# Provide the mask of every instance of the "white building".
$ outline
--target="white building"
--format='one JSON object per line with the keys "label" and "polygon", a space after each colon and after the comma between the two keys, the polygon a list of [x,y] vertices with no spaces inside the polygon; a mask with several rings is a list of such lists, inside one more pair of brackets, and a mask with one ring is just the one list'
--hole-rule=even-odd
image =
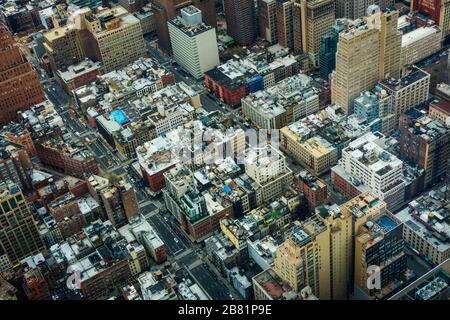
{"label": "white building", "polygon": [[[347,174],[356,179],[375,195],[384,200],[388,205],[390,209],[395,208],[403,203],[405,184],[402,173],[403,169],[403,162],[392,154],[384,150],[385,140],[385,136],[378,132],[374,133],[370,132],[351,142],[342,152],[342,157],[339,161],[339,165]],[[332,167],[335,173],[339,171]]]}
{"label": "white building", "polygon": [[173,53],[175,61],[193,76],[197,79],[203,77],[204,73],[216,67],[219,63],[219,58],[218,51],[215,28],[207,25],[202,22],[202,15],[200,10],[193,5],[181,9],[181,15],[168,22],[168,26]]}

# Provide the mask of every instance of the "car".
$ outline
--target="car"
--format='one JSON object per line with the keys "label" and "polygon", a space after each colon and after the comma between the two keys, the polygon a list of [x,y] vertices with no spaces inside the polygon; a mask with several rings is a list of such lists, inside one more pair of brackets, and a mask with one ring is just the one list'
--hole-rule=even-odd
{"label": "car", "polygon": [[174,238],[174,241],[177,243],[179,243],[179,240],[176,238]]}

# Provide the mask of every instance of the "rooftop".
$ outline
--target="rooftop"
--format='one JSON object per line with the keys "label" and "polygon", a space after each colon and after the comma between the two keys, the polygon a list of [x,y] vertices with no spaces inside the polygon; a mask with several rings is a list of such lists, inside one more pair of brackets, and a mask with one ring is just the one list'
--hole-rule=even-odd
{"label": "rooftop", "polygon": [[302,102],[308,102],[318,98],[316,90],[311,84],[312,78],[303,74],[299,74],[285,79],[273,86],[265,90],[252,93],[243,99],[247,103],[251,105],[261,113],[265,118],[270,119],[275,117],[285,112],[286,108],[294,104],[299,104]]}
{"label": "rooftop", "polygon": [[360,218],[373,212],[377,212],[386,208],[386,203],[375,196],[369,192],[364,193],[360,194],[349,201],[343,204],[342,206],[350,211],[355,217]]}
{"label": "rooftop", "polygon": [[444,252],[450,249],[450,226],[449,222],[450,214],[450,203],[447,197],[446,198],[447,187],[444,186],[430,191],[410,202],[407,207],[396,214],[397,218],[402,221],[405,225],[422,238],[425,238],[428,243],[439,251]]}
{"label": "rooftop", "polygon": [[415,135],[420,137],[428,142],[431,142],[440,138],[446,135],[450,135],[450,129],[440,122],[434,119],[429,115],[416,109],[411,109],[404,113],[404,116],[408,119],[408,123],[407,130],[411,133]]}
{"label": "rooftop", "polygon": [[404,34],[403,33],[401,46],[404,48],[409,46],[428,37],[434,35],[442,33],[438,26],[425,26],[416,29],[410,32]]}
{"label": "rooftop", "polygon": [[381,81],[380,84],[385,88],[392,91],[399,91],[420,81],[426,78],[430,78],[430,74],[419,68],[415,66],[411,66],[407,68],[407,69],[404,75],[399,79],[386,79]]}

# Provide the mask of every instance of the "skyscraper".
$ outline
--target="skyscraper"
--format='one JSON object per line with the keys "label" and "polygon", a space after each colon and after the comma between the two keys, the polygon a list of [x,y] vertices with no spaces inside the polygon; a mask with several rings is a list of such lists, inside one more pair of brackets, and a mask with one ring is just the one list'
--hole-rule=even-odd
{"label": "skyscraper", "polygon": [[156,33],[158,37],[158,44],[161,49],[168,53],[171,53],[171,46],[169,32],[167,22],[175,18],[178,14],[180,9],[192,4],[202,12],[205,23],[215,28],[217,25],[217,19],[215,9],[215,0],[190,0],[186,1],[180,0],[155,0],[152,4],[152,10],[155,14],[156,28]]}
{"label": "skyscraper", "polygon": [[259,32],[259,36],[265,39],[272,44],[278,43],[277,21],[276,0],[258,0],[258,18]]}
{"label": "skyscraper", "polygon": [[198,79],[203,77],[204,73],[216,67],[219,63],[219,57],[215,29],[202,22],[202,12],[193,5],[181,9],[181,15],[174,19],[168,22],[172,49],[175,61],[193,76]]}
{"label": "skyscraper", "polygon": [[287,238],[283,245],[279,247],[276,253],[273,268],[276,274],[296,292],[307,286],[311,287],[313,293],[321,299],[345,299],[352,284],[351,274],[353,245],[352,218],[352,213],[341,214],[340,208],[336,205],[329,207],[319,207],[314,216],[301,223],[296,223],[292,230],[288,232]]}
{"label": "skyscraper", "polygon": [[321,39],[319,54],[319,58],[320,76],[327,81],[329,76],[335,68],[336,62],[336,57],[337,45],[339,38],[339,33],[343,30],[348,26],[348,19],[337,19],[335,23],[331,28],[331,32],[325,35]]}
{"label": "skyscraper", "polygon": [[293,48],[293,22],[292,24],[293,14],[292,10],[293,8],[293,1],[289,0],[276,0],[276,18],[277,22],[278,42],[281,46],[288,48]]}
{"label": "skyscraper", "polygon": [[66,26],[53,29],[44,34],[45,41],[44,47],[50,59],[50,63],[53,70],[64,69],[73,64],[78,62],[87,57],[95,61],[101,61],[105,72],[109,72],[115,69],[124,67],[137,59],[146,55],[146,48],[140,21],[133,15],[120,6],[116,6],[111,8],[98,9],[95,14],[90,9],[86,8],[81,9],[75,13],[70,18],[71,23]]}
{"label": "skyscraper", "polygon": [[374,87],[378,80],[379,72],[378,62],[379,60],[379,33],[377,29],[370,28],[365,24],[360,24],[346,30],[339,34],[339,41],[337,46],[336,63],[336,67],[332,74],[331,80],[332,86],[332,103],[339,105],[348,113],[352,113],[354,100],[363,90],[369,90]]}
{"label": "skyscraper", "polygon": [[18,186],[12,183],[9,183],[0,187],[0,249],[5,252],[13,266],[16,265],[23,259],[30,255],[36,254],[45,248],[27,202],[22,192]]}
{"label": "skyscraper", "polygon": [[[353,246],[351,274],[354,285],[371,297],[380,299],[396,288],[392,284],[406,273],[406,256],[404,252],[404,242],[402,236],[402,223],[387,211],[386,203],[369,192],[365,192],[347,202],[340,206],[342,216],[352,217],[353,231]],[[379,273],[379,283],[370,280],[375,271]]]}
{"label": "skyscraper", "polygon": [[251,45],[255,41],[257,33],[256,26],[256,12],[254,0],[224,0],[224,8],[227,26],[227,34],[233,37],[237,44],[245,46]]}
{"label": "skyscraper", "polygon": [[401,35],[397,30],[398,11],[390,10],[381,11],[375,6],[369,10],[371,14],[362,22],[358,20],[353,21],[353,26],[340,33],[336,58],[336,68],[332,75],[332,102],[341,106],[350,114],[353,110],[354,99],[363,91],[370,90],[374,87],[378,80],[382,80],[387,77],[397,79],[400,75],[400,67]]}
{"label": "skyscraper", "polygon": [[17,118],[17,113],[45,100],[44,92],[38,78],[37,74],[33,69],[30,63],[28,63],[16,43],[11,33],[4,25],[0,24],[0,125]]}
{"label": "skyscraper", "polygon": [[379,79],[384,79],[387,77],[398,79],[400,77],[401,61],[400,56],[401,52],[402,34],[398,29],[398,22],[399,12],[395,10],[387,9],[383,11],[376,10],[377,6],[368,8],[376,11],[368,16],[368,21],[369,27],[374,27],[380,31],[380,40],[379,44],[380,46]]}
{"label": "skyscraper", "polygon": [[318,58],[321,38],[328,33],[335,21],[335,0],[295,0],[293,11],[294,48],[294,52],[308,54],[314,65],[318,65]]}

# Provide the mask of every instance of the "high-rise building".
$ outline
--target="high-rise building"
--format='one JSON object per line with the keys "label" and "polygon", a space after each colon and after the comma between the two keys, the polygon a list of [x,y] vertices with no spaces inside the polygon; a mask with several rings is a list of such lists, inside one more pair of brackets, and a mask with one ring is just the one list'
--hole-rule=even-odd
{"label": "high-rise building", "polygon": [[219,64],[219,57],[215,29],[207,25],[202,22],[202,12],[194,6],[189,6],[181,9],[181,15],[174,19],[168,22],[172,49],[175,61],[193,76],[197,79],[202,78],[205,72],[209,71],[214,68]]}
{"label": "high-rise building", "polygon": [[23,282],[23,286],[25,293],[27,296],[28,300],[52,300],[52,298],[49,286],[41,271],[39,267],[31,268],[25,272]]}
{"label": "high-rise building", "polygon": [[[402,237],[402,225],[400,221],[388,211],[385,202],[368,192],[366,192],[352,199],[344,204],[340,208],[343,216],[353,215],[353,232],[354,238],[352,274],[356,291],[357,288],[365,293],[371,298],[381,299],[395,289],[399,284],[399,279],[405,275],[406,267],[406,256],[404,250],[404,241]],[[379,276],[379,283],[371,279],[376,272]]]}
{"label": "high-rise building", "polygon": [[44,47],[49,57],[51,66],[54,72],[59,69],[64,69],[73,64],[80,62],[84,57],[88,57],[94,61],[101,61],[103,66],[103,71],[107,72],[124,67],[134,61],[146,55],[146,48],[142,30],[140,20],[120,6],[113,6],[115,7],[98,9],[95,14],[89,8],[84,8],[76,12],[69,18],[69,22],[66,26],[53,29],[44,34],[45,40]]}
{"label": "high-rise building", "polygon": [[140,21],[134,16],[121,7],[117,6],[110,9],[108,8],[97,13],[86,16],[85,21],[87,28],[90,32],[90,41],[88,42],[94,46],[94,55],[97,61],[102,61],[105,72],[109,72],[126,66],[132,62],[146,55],[146,48]]}
{"label": "high-rise building", "polygon": [[397,79],[400,77],[400,59],[402,35],[397,29],[398,11],[387,9],[381,12],[377,6],[369,9],[369,16],[362,22],[358,20],[352,22],[352,26],[339,34],[339,39],[336,57],[336,68],[332,75],[332,102],[341,106],[350,114],[353,110],[354,99],[363,91],[372,89],[378,80],[384,79],[387,77]]}
{"label": "high-rise building", "polygon": [[425,58],[434,54],[441,49],[442,35],[441,29],[438,26],[435,25],[431,26],[425,26],[417,28],[410,32],[404,33],[402,37],[401,60],[401,65],[404,66],[408,64],[413,64],[420,61]]}
{"label": "high-rise building", "polygon": [[45,249],[45,247],[37,228],[27,201],[19,187],[12,183],[1,187],[0,194],[0,247],[1,251],[5,252],[13,266],[19,264],[21,260],[29,256],[37,253]]}
{"label": "high-rise building", "polygon": [[444,2],[445,4],[445,0],[411,0],[410,3],[410,7],[411,11],[417,11],[421,13],[426,14],[428,18],[432,20],[437,24],[439,24],[441,15],[441,9]]}
{"label": "high-rise building", "polygon": [[293,13],[294,52],[307,54],[314,65],[318,65],[319,54],[321,38],[329,32],[335,21],[335,0],[295,0],[294,4]]}
{"label": "high-rise building", "polygon": [[[380,33],[379,50],[380,57],[379,58],[379,79],[383,79],[387,77],[398,79],[400,77],[401,63],[400,55],[401,51],[402,33],[398,29],[398,22],[399,12],[388,8],[383,11],[374,8],[373,11],[369,12],[367,17],[369,28],[374,28],[378,29]],[[373,7],[369,7],[370,10]]]}
{"label": "high-rise building", "polygon": [[9,142],[5,140],[0,139],[0,185],[7,183],[9,179],[10,180],[20,184],[21,189],[27,191],[31,191],[31,179],[29,175],[29,171],[31,170],[32,166],[31,160],[25,148],[21,146]]}
{"label": "high-rise building", "polygon": [[366,120],[373,130],[371,131],[379,131],[385,135],[391,134],[396,128],[398,120],[393,112],[393,97],[387,93],[386,90],[382,89],[377,85],[373,91],[364,91],[354,101],[354,113],[361,118]]}
{"label": "high-rise building", "polygon": [[277,0],[275,5],[276,9],[276,15],[278,39],[278,43],[282,46],[286,48],[293,48],[293,41],[294,37],[293,28],[293,11],[292,13],[293,5],[293,1],[289,0]]}
{"label": "high-rise building", "polygon": [[356,24],[347,30],[340,32],[336,56],[336,67],[331,76],[332,90],[332,103],[339,105],[348,113],[353,112],[353,101],[363,90],[369,90],[374,87],[378,80],[379,72],[378,66],[380,53],[379,39],[380,37],[378,29],[370,28],[364,23],[358,25]]}
{"label": "high-rise building", "polygon": [[276,0],[258,0],[258,7],[257,5],[258,13],[259,36],[265,39],[272,44],[278,43],[277,18],[277,10],[276,8],[277,4]]}
{"label": "high-rise building", "polygon": [[319,207],[314,216],[301,223],[295,223],[293,229],[288,232],[287,239],[282,246],[277,249],[273,267],[276,274],[296,292],[307,286],[311,287],[313,293],[321,299],[345,299],[352,284],[351,274],[352,258],[352,235],[352,213],[342,214],[338,205],[330,207]]}
{"label": "high-rise building", "polygon": [[81,42],[78,30],[71,27],[65,26],[52,29],[44,34],[44,47],[50,61],[50,65],[53,71],[66,68],[69,66],[79,62],[83,59],[84,53],[82,49]]}
{"label": "high-rise building", "polygon": [[256,15],[255,0],[224,0],[224,10],[226,18],[227,28],[227,33],[235,40],[237,44],[245,46],[251,45],[255,40],[257,35],[256,24]]}
{"label": "high-rise building", "polygon": [[155,15],[156,29],[156,33],[158,37],[158,44],[161,49],[168,53],[171,53],[171,47],[168,26],[167,22],[175,18],[178,14],[180,9],[184,7],[192,4],[202,12],[204,20],[206,24],[215,28],[217,27],[217,19],[215,9],[215,0],[190,0],[186,1],[182,0],[156,0],[152,2],[152,10]]}
{"label": "high-rise building", "polygon": [[421,112],[415,109],[411,109],[400,116],[400,154],[401,158],[410,163],[416,165],[425,170],[425,186],[428,186],[437,181],[446,176],[447,162],[450,156],[450,130],[443,124],[438,121],[434,120],[428,115]]}
{"label": "high-rise building", "polygon": [[17,118],[17,113],[45,100],[44,93],[36,72],[32,68],[31,64],[27,62],[8,29],[0,23],[0,125]]}
{"label": "high-rise building", "polygon": [[336,60],[337,44],[339,40],[339,33],[347,28],[348,28],[350,20],[346,19],[337,19],[332,27],[330,32],[322,37],[320,46],[319,55],[319,61],[320,75],[323,79],[328,80],[329,76],[335,68],[336,64]]}

